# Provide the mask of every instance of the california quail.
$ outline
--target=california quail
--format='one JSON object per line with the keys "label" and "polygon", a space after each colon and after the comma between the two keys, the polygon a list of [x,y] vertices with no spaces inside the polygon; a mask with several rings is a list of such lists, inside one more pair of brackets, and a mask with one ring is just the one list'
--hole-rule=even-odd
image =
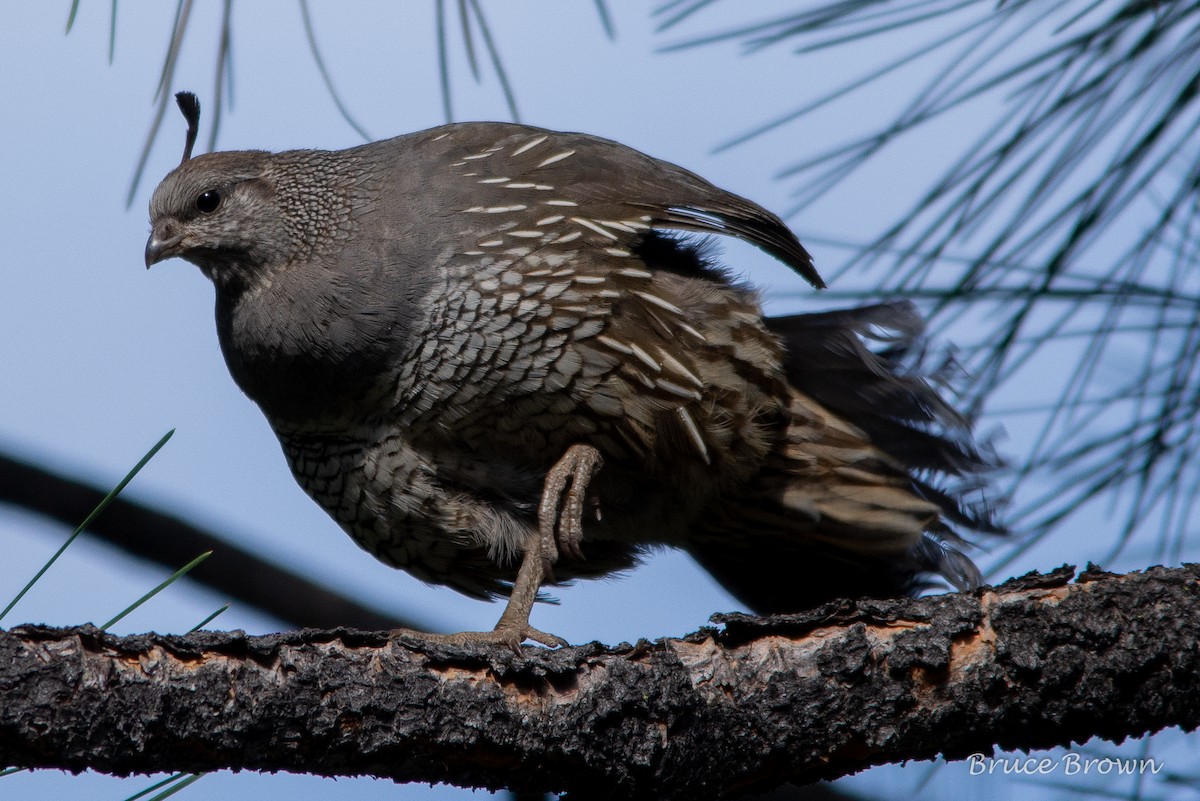
{"label": "california quail", "polygon": [[646,550],[663,545],[686,549],[748,607],[760,612],[793,611],[838,596],[902,594],[936,572],[963,588],[979,581],[947,521],[980,530],[991,524],[964,506],[961,493],[931,483],[985,469],[990,458],[972,443],[968,425],[904,359],[921,332],[917,314],[904,303],[764,320],[757,294],[716,265],[704,243],[669,232],[723,233],[754,243],[821,287],[808,253],[778,216],[685,170],[602,138],[502,123],[453,124],[341,151],[221,152],[191,157],[200,110],[192,94],[178,95],[190,128],[183,161],[153,192],[146,265],[177,255],[196,264],[214,283],[221,349],[235,382],[262,408],[300,485],[364,548],[388,564],[479,598],[511,595],[495,632],[455,635],[460,639],[561,644],[561,639],[529,627],[530,609],[542,585],[631,568]]}

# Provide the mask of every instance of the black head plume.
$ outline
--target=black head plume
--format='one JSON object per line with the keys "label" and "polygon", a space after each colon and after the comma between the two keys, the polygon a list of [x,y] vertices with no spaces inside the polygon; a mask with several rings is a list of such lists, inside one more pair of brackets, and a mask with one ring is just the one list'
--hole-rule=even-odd
{"label": "black head plume", "polygon": [[192,152],[198,133],[200,110],[200,104],[196,94],[189,92],[180,92],[175,95],[176,101],[188,124],[183,158],[181,162],[185,162],[191,158]]}

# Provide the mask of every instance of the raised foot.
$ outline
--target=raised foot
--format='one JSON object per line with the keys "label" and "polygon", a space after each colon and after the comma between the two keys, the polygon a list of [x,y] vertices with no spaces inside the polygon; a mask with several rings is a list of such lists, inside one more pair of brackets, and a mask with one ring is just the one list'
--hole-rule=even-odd
{"label": "raised foot", "polygon": [[[588,486],[603,464],[599,450],[589,445],[577,444],[570,447],[547,474],[539,508],[539,546],[547,567],[556,562],[560,551],[576,561],[584,558],[582,550],[584,500]],[[599,520],[599,506],[594,510]]]}
{"label": "raised foot", "polygon": [[563,647],[569,644],[561,638],[534,628],[528,622],[538,591],[561,551],[576,559],[583,559],[581,547],[584,501],[589,483],[602,465],[601,454],[592,446],[577,443],[568,449],[547,475],[539,508],[539,525],[536,539],[527,542],[517,576],[504,611],[494,630],[487,632],[467,632],[445,635],[398,629],[392,634],[410,636],[431,642],[459,645],[476,643],[504,645],[519,653],[523,641],[530,640],[549,647]]}
{"label": "raised foot", "polygon": [[436,634],[406,629],[395,629],[392,635],[404,635],[436,643],[454,645],[487,644],[504,645],[520,654],[522,642],[529,640],[551,648],[568,646],[567,640],[526,625],[522,627],[514,626],[498,626],[495,630],[484,632],[462,632],[451,634]]}

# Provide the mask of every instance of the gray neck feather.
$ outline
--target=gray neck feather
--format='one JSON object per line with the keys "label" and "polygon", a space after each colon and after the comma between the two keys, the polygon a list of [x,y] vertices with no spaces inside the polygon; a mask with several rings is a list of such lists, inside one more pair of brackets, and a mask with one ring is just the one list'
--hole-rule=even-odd
{"label": "gray neck feather", "polygon": [[281,217],[293,246],[289,257],[253,267],[254,280],[244,284],[217,281],[216,317],[222,350],[235,381],[262,408],[275,427],[344,427],[346,416],[366,415],[390,389],[393,368],[405,346],[433,271],[408,246],[413,239],[401,236],[414,226],[405,213],[407,205],[388,202],[395,188],[378,178],[381,171],[349,152],[296,151],[279,154],[272,170]]}

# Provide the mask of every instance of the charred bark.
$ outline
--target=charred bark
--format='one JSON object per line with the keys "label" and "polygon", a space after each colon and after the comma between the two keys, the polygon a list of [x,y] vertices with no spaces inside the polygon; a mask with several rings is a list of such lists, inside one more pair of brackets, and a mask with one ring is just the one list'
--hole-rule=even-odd
{"label": "charred bark", "polygon": [[1200,722],[1199,567],[1187,567],[1116,576],[1090,569],[1073,582],[1069,568],[976,592],[919,599],[833,603],[809,613],[760,619],[739,615],[717,616],[719,626],[684,637],[614,647],[592,644],[551,651],[527,647],[521,654],[340,629],[252,637],[239,632],[115,637],[91,627],[64,629],[27,626],[0,633],[0,764],[118,774],[227,768],[382,777],[524,791],[574,791],[579,797],[718,798],[850,774],[872,765],[942,755],[952,759],[1000,748],[1041,748],[1101,737],[1118,740],[1175,725],[1192,728]]}

